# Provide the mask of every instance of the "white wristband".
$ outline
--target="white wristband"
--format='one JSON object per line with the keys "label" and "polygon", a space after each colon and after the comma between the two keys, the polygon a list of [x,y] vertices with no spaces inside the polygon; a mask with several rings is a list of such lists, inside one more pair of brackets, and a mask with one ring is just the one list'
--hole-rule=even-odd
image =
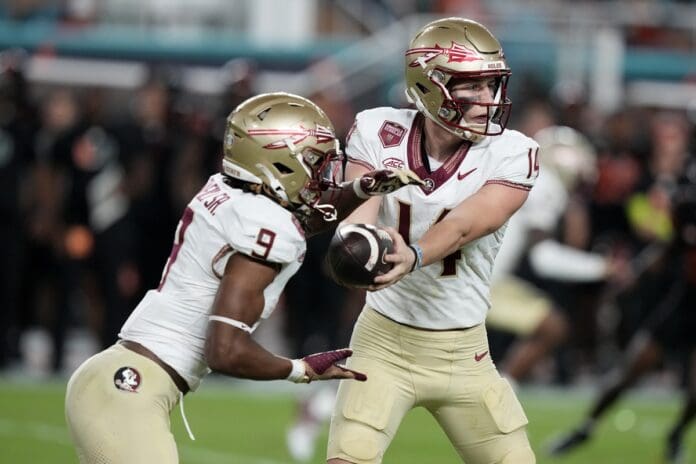
{"label": "white wristband", "polygon": [[286,379],[295,383],[308,383],[309,379],[306,373],[306,369],[304,361],[297,359],[290,360],[292,364],[292,368]]}

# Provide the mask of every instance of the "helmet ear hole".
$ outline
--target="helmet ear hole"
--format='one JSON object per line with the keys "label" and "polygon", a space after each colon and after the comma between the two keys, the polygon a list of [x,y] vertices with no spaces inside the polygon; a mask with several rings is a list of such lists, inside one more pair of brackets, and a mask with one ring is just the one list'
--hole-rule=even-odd
{"label": "helmet ear hole", "polygon": [[422,84],[420,83],[416,83],[415,85],[421,93],[425,95],[426,94],[430,92],[430,90]]}
{"label": "helmet ear hole", "polygon": [[293,170],[284,164],[279,162],[276,162],[272,165],[282,174],[290,174],[294,172]]}

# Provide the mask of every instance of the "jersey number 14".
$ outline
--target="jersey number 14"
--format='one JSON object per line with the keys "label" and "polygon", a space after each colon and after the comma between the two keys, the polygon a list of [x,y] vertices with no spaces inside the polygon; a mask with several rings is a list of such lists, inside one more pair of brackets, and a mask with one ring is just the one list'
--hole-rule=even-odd
{"label": "jersey number 14", "polygon": [[[411,204],[399,202],[399,219],[398,230],[407,243],[411,244],[410,235],[411,213]],[[457,250],[446,257],[442,259],[442,270],[439,277],[449,277],[457,275],[457,260],[462,259],[462,255],[461,250]],[[449,213],[450,209],[444,209],[440,214],[435,222],[439,222]]]}

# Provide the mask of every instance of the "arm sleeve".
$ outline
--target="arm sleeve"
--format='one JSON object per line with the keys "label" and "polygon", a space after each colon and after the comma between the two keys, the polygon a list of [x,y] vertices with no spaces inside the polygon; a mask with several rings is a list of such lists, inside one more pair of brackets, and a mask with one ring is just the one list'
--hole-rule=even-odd
{"label": "arm sleeve", "polygon": [[501,153],[500,158],[487,183],[501,184],[525,190],[530,190],[533,186],[538,176],[539,170],[537,157],[538,155],[538,145],[534,140],[520,135],[515,137],[515,143],[507,146],[503,146],[497,149],[497,152]]}
{"label": "arm sleeve", "polygon": [[534,271],[542,277],[557,280],[571,282],[591,282],[601,280],[605,277],[607,269],[606,259],[601,255],[580,250],[562,244],[554,240],[548,239],[540,242],[532,247],[529,254],[530,262]]}

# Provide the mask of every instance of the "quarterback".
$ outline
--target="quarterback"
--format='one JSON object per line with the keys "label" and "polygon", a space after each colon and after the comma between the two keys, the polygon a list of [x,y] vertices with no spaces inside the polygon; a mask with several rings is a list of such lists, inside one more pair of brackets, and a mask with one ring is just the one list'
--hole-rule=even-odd
{"label": "quarterback", "polygon": [[416,178],[395,170],[379,170],[350,183],[337,184],[342,168],[341,155],[332,124],[321,109],[305,98],[285,93],[272,93],[250,98],[235,109],[227,119],[222,173],[215,174],[185,208],[158,288],[149,291],[120,330],[118,343],[85,361],[72,376],[68,384],[65,403],[67,423],[81,463],[170,464],[178,462],[177,450],[169,425],[169,414],[186,393],[197,389],[203,377],[212,370],[232,376],[260,380],[285,379],[300,383],[330,379],[366,379],[365,375],[335,364],[351,355],[348,349],[319,353],[293,360],[279,357],[261,347],[250,336],[261,320],[270,316],[287,281],[300,268],[305,252],[305,218],[318,215],[330,222],[348,213],[324,201],[325,197],[342,198],[344,203],[359,204],[353,197],[367,198],[399,188]]}
{"label": "quarterback", "polygon": [[524,202],[538,175],[537,143],[524,135],[506,128],[511,103],[505,94],[510,71],[498,40],[482,24],[462,18],[448,18],[429,23],[415,36],[405,53],[406,93],[417,109],[376,108],[359,113],[347,142],[347,178],[357,178],[374,169],[389,167],[412,169],[425,184],[366,201],[347,218],[348,222],[376,224],[389,230],[395,242],[394,253],[386,257],[396,265],[388,274],[377,277],[350,339],[353,355],[347,365],[367,374],[371,381],[363,383],[341,383],[331,423],[327,457],[329,463],[380,463],[406,412],[416,407],[424,407],[434,416],[466,464],[527,464],[536,462],[526,434],[527,418],[510,385],[499,374],[490,357],[484,321],[489,307],[489,288],[494,259],[501,244],[508,219]]}

